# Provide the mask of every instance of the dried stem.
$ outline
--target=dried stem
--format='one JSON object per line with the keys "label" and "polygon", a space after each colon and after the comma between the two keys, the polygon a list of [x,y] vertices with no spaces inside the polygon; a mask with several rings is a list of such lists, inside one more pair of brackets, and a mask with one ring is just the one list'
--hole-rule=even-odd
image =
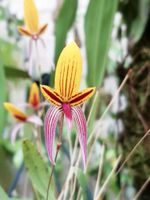
{"label": "dried stem", "polygon": [[98,194],[100,180],[101,178],[103,166],[104,158],[105,147],[103,144],[101,152],[101,158],[99,163],[99,167],[97,181],[96,182],[94,194],[94,198],[96,198],[97,192]]}
{"label": "dried stem", "polygon": [[[55,159],[54,160],[56,164],[58,154],[61,146],[62,144],[62,137],[63,123],[64,116],[62,113],[62,115],[59,127],[59,132],[58,141],[56,149]],[[55,163],[54,165],[53,163],[50,176],[47,189],[46,200],[48,200],[49,194],[49,190],[51,182],[55,167]]]}
{"label": "dried stem", "polygon": [[150,181],[150,176],[144,183],[138,192],[133,199],[134,200],[138,200],[139,197],[142,193],[146,187],[149,183]]}
{"label": "dried stem", "polygon": [[96,198],[94,199],[97,200],[101,199],[102,195],[106,188],[109,182],[113,175],[115,175],[115,172],[121,159],[121,156],[119,156],[115,164],[115,165],[110,173],[102,186]]}
{"label": "dried stem", "polygon": [[134,152],[137,148],[149,134],[150,132],[150,128],[139,141],[130,152],[125,160],[122,164],[117,171],[116,175],[120,172],[125,164],[130,158],[133,154]]}
{"label": "dried stem", "polygon": [[90,110],[87,120],[87,123],[88,125],[91,118],[92,113],[96,102],[99,95],[99,91],[96,91],[96,93],[93,100]]}
{"label": "dried stem", "polygon": [[[58,197],[57,199],[60,200],[66,192],[67,189],[69,184],[69,181],[72,177],[74,173],[72,172],[74,172],[73,167],[72,167],[74,163],[76,158],[77,148],[78,141],[78,137],[76,137],[75,144],[74,143],[73,153],[71,159],[71,163],[68,174],[67,178],[62,188],[61,192]],[[76,183],[75,179],[76,179],[74,176],[74,186],[72,187],[75,187],[75,181]]]}

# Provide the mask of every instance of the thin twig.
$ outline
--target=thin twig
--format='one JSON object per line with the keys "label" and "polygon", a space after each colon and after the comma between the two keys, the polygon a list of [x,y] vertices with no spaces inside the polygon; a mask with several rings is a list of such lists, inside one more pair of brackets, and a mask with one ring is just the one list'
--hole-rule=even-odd
{"label": "thin twig", "polygon": [[113,175],[115,175],[115,172],[121,159],[121,156],[119,156],[113,168],[105,181],[100,190],[96,198],[94,199],[97,200],[101,199],[101,197],[107,186],[109,182]]}
{"label": "thin twig", "polygon": [[73,187],[70,198],[69,200],[72,200],[75,192],[77,179],[76,178],[74,175],[73,186]]}
{"label": "thin twig", "polygon": [[[114,95],[112,99],[103,113],[94,129],[90,135],[88,139],[88,145],[90,144],[95,133],[99,128],[102,122],[102,120],[108,111],[111,107],[118,96],[118,95],[127,81],[130,75],[131,71],[129,71],[125,77],[121,84]],[[87,169],[89,162],[92,156],[93,147],[94,147],[97,140],[99,136],[99,134],[96,134],[92,145],[90,149],[88,158],[86,168]]]}
{"label": "thin twig", "polygon": [[[102,120],[106,114],[113,104],[118,96],[118,95],[124,86],[128,79],[130,75],[131,71],[129,71],[125,77],[121,84],[115,93],[112,99],[103,113],[94,129],[90,135],[88,139],[88,143],[89,145],[96,131],[97,130],[98,130],[101,124]],[[97,139],[98,134],[97,133],[95,138]]]}
{"label": "thin twig", "polygon": [[94,196],[95,199],[97,194],[98,193],[100,181],[102,173],[103,165],[104,157],[105,147],[103,144],[101,152],[101,156],[100,160],[99,165],[98,175],[95,187]]}
{"label": "thin twig", "polygon": [[134,200],[138,200],[139,197],[142,193],[146,187],[149,183],[150,181],[150,176],[144,183],[138,192],[133,199]]}
{"label": "thin twig", "polygon": [[81,187],[80,187],[78,192],[77,199],[78,200],[82,199],[80,198],[81,194]]}
{"label": "thin twig", "polygon": [[[62,144],[62,137],[63,123],[64,115],[62,115],[59,128],[59,133],[57,146],[56,150],[55,159],[54,160],[56,164],[58,154],[61,146]],[[47,189],[46,200],[48,200],[49,194],[49,190],[53,174],[55,168],[55,164],[53,165],[52,166],[51,172],[50,176]]]}
{"label": "thin twig", "polygon": [[[76,137],[75,144],[74,143],[73,153],[71,159],[71,160],[70,164],[71,162],[70,166],[66,181],[65,182],[60,193],[58,198],[56,199],[60,200],[65,192],[65,189],[66,191],[69,183],[70,177],[72,178],[73,174],[73,170],[72,167],[75,161],[76,157],[77,149],[78,141],[78,137]],[[75,182],[76,177],[74,180]]]}
{"label": "thin twig", "polygon": [[120,172],[125,164],[130,158],[133,154],[134,152],[137,148],[142,142],[149,134],[150,132],[150,128],[139,141],[130,152],[125,160],[119,168],[116,173],[116,175]]}
{"label": "thin twig", "polygon": [[87,120],[87,123],[88,125],[91,118],[92,113],[97,99],[99,94],[99,90],[98,92],[97,90],[93,100],[90,110]]}

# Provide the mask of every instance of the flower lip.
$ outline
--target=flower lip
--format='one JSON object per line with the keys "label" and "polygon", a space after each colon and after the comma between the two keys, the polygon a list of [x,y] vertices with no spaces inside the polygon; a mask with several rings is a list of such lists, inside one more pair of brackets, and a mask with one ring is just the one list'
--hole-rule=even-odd
{"label": "flower lip", "polygon": [[71,105],[68,103],[63,103],[62,105],[63,111],[67,120],[69,129],[73,128],[72,127],[72,112]]}

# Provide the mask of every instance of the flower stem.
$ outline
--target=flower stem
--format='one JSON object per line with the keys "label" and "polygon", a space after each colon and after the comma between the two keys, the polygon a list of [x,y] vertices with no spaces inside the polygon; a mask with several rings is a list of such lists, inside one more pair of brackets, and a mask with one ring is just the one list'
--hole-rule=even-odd
{"label": "flower stem", "polygon": [[[56,149],[55,160],[54,160],[56,164],[58,154],[61,146],[62,144],[62,137],[63,123],[64,116],[62,113],[62,115],[59,126],[59,130],[58,141]],[[48,200],[49,194],[49,190],[51,182],[55,167],[55,164],[53,164],[52,167],[49,180],[47,190],[46,200]]]}

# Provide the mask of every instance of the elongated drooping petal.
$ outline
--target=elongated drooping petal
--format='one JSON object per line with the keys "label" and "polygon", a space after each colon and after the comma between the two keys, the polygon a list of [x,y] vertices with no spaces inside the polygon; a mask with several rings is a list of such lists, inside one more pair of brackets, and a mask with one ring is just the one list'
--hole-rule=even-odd
{"label": "elongated drooping petal", "polygon": [[30,33],[34,34],[38,33],[39,29],[39,18],[38,13],[34,0],[24,0],[24,18],[26,26]]}
{"label": "elongated drooping petal", "polygon": [[43,125],[43,123],[40,117],[39,117],[35,115],[32,115],[27,118],[27,122],[33,123],[33,124],[41,126]]}
{"label": "elongated drooping petal", "polygon": [[11,131],[10,135],[11,143],[14,144],[16,140],[17,134],[19,132],[23,125],[23,123],[18,123],[16,124],[15,124]]}
{"label": "elongated drooping petal", "polygon": [[39,89],[36,83],[33,83],[31,86],[29,98],[29,104],[34,108],[38,108],[39,104],[40,104],[40,100]]}
{"label": "elongated drooping petal", "polygon": [[76,123],[77,128],[78,132],[80,145],[81,147],[82,155],[83,159],[84,167],[85,168],[87,153],[87,138],[86,134],[87,136],[86,124],[86,120],[83,112],[80,106],[75,106],[77,107],[72,107],[72,110],[73,118]]}
{"label": "elongated drooping petal", "polygon": [[55,162],[53,158],[53,146],[54,140],[56,129],[57,123],[59,119],[62,114],[62,109],[59,108],[54,106],[51,106],[47,112],[45,117],[44,126],[45,138],[45,142],[48,154],[49,159],[52,164],[55,164]]}
{"label": "elongated drooping petal", "polygon": [[79,89],[81,76],[82,67],[81,63],[82,65],[81,55],[79,47],[73,42],[65,47],[61,53],[57,63],[55,79],[55,89],[61,96],[65,98],[65,100],[68,100],[69,97],[77,93]]}
{"label": "elongated drooping petal", "polygon": [[56,91],[49,87],[45,85],[41,85],[41,87],[40,85],[41,91],[43,95],[46,99],[47,100],[53,105],[56,106],[61,106],[62,100],[58,93]]}
{"label": "elongated drooping petal", "polygon": [[69,103],[72,105],[70,106],[75,106],[80,105],[84,103],[86,101],[92,96],[95,91],[95,87],[91,87],[93,88],[88,88],[78,93],[72,97],[69,101]]}

